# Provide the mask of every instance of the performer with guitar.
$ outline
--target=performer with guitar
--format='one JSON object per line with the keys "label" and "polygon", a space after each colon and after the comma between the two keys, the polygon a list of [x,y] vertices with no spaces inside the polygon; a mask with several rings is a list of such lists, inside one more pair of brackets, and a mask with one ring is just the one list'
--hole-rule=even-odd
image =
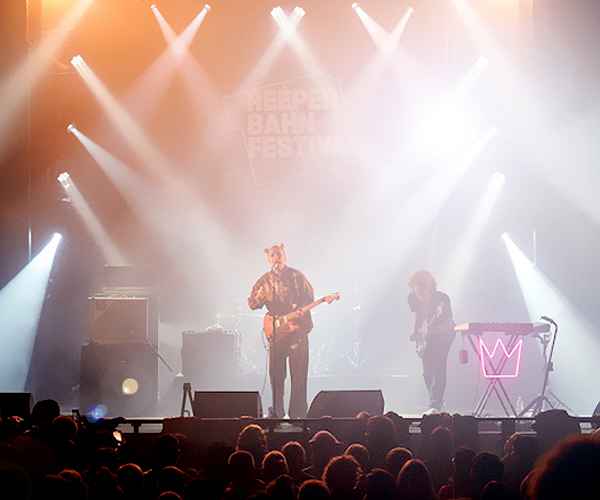
{"label": "performer with guitar", "polygon": [[422,359],[424,380],[429,394],[431,408],[427,413],[439,412],[443,405],[443,398],[446,386],[447,356],[454,337],[454,323],[449,295],[437,290],[436,282],[432,274],[424,269],[414,273],[411,277],[408,284],[411,291],[408,297],[408,301],[411,311],[415,313],[415,321],[413,333],[409,339],[416,342],[417,353]]}
{"label": "performer with guitar", "polygon": [[263,275],[255,284],[248,299],[248,306],[254,310],[266,306],[268,312],[265,317],[264,331],[269,343],[269,372],[273,398],[273,417],[284,418],[284,387],[288,357],[290,366],[291,386],[289,413],[290,418],[303,418],[307,411],[307,382],[309,357],[308,334],[313,329],[313,324],[310,310],[317,305],[324,302],[330,303],[338,299],[339,295],[327,296],[314,302],[313,287],[301,272],[288,266],[284,245],[278,244],[264,250],[271,270]]}

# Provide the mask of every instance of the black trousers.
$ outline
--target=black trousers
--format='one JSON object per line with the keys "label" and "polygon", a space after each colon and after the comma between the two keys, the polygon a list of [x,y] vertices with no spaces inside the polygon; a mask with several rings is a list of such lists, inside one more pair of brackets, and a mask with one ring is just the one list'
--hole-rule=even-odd
{"label": "black trousers", "polygon": [[270,347],[269,356],[269,372],[273,398],[273,416],[277,418],[283,418],[285,414],[284,409],[284,387],[287,374],[287,361],[289,361],[291,380],[291,387],[290,402],[288,414],[290,418],[305,418],[307,411],[307,383],[309,356],[308,338],[305,334],[300,337],[279,339]]}
{"label": "black trousers", "polygon": [[429,395],[431,408],[441,409],[443,405],[443,400],[446,387],[447,365],[448,354],[452,343],[453,337],[448,337],[444,336],[436,337],[432,336],[428,341],[422,357],[423,371],[423,376]]}

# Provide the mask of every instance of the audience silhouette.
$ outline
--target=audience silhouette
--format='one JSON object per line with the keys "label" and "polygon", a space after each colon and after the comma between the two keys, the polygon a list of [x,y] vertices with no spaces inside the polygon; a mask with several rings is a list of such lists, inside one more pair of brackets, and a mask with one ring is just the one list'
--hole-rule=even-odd
{"label": "audience silhouette", "polygon": [[[320,422],[320,430],[288,442],[282,442],[280,433],[264,429],[256,423],[245,425],[238,434],[234,448],[218,440],[224,436],[214,436],[214,442],[202,449],[191,450],[187,436],[164,433],[143,442],[155,444],[142,448],[131,445],[136,441],[113,432],[118,421],[89,422],[61,414],[56,401],[47,400],[36,403],[29,421],[7,415],[0,420],[0,498],[11,500],[154,500],[158,499],[219,500],[275,499],[280,500],[437,500],[456,499],[479,500],[535,500],[600,499],[600,434],[580,435],[562,412],[547,412],[536,426],[542,434],[514,433],[506,442],[502,459],[495,454],[463,447],[454,449],[454,441],[461,438],[453,434],[452,420],[446,416],[428,419],[424,424],[419,454],[408,447],[398,447],[398,428],[403,433],[403,444],[410,446],[406,421],[397,415],[372,416],[364,412],[357,417],[355,426],[339,434],[331,419]],[[559,429],[550,428],[553,421],[561,424]],[[540,449],[550,450],[540,457]]]}

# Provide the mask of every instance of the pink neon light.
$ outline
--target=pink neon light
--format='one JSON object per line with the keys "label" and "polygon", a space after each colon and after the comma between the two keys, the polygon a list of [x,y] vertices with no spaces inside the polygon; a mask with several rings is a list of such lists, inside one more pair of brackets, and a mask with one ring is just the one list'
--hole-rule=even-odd
{"label": "pink neon light", "polygon": [[[497,339],[497,340],[491,352],[488,349],[481,336],[479,340],[480,348],[480,358],[482,373],[485,378],[517,378],[520,372],[522,345],[523,347],[523,339],[518,340],[509,353],[507,348],[502,339]],[[516,365],[512,373],[500,374],[489,373],[488,371],[485,354],[490,362],[491,363],[494,359],[499,348],[501,348],[502,352],[507,360],[513,357],[514,354],[517,353],[517,358]],[[503,360],[499,359],[499,365]]]}

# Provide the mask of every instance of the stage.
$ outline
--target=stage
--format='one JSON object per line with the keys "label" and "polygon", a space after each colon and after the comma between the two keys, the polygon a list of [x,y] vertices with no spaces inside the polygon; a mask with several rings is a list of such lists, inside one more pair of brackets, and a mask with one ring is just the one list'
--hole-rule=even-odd
{"label": "stage", "polygon": [[0,393],[28,393],[37,401],[51,398],[86,415],[128,417],[178,415],[184,382],[199,392],[258,392],[265,415],[301,415],[321,391],[382,390],[385,410],[412,417],[435,408],[478,417],[534,416],[553,407],[578,416],[592,415],[600,397],[595,372],[600,353],[600,309],[598,305],[600,230],[597,90],[600,86],[595,25],[600,3],[587,1],[477,0],[368,1],[223,1],[213,5],[195,1],[3,0],[0,10],[5,29],[0,30],[0,176]]}

